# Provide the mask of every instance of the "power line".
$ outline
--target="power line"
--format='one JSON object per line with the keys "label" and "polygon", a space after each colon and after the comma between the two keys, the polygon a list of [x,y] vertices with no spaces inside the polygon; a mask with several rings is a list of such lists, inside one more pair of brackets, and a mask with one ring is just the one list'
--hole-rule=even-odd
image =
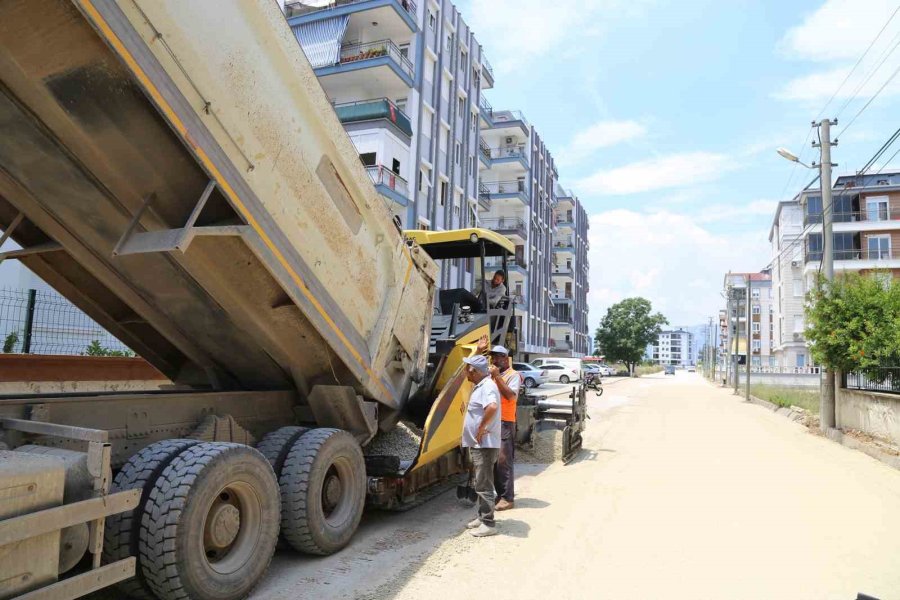
{"label": "power line", "polygon": [[859,58],[830,98],[820,112],[816,120],[820,120],[825,111],[841,90],[868,54],[874,45],[900,10],[899,4]]}
{"label": "power line", "polygon": [[888,46],[884,49],[877,59],[877,63],[858,85],[854,89],[850,96],[846,99],[837,112],[838,118],[843,112],[858,96],[861,91],[881,68],[887,60],[900,44],[900,31],[892,39],[893,45],[889,42]]}
{"label": "power line", "polygon": [[892,80],[900,73],[900,65],[892,73],[890,76],[877,91],[863,106],[854,116],[850,121],[841,131],[836,138],[840,137],[872,103]]}

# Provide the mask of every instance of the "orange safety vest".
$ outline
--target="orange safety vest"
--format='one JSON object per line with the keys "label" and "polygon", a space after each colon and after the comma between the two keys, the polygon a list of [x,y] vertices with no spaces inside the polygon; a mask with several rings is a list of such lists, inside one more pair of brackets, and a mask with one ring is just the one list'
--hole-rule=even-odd
{"label": "orange safety vest", "polygon": [[[509,399],[501,393],[501,421],[515,422],[517,409],[517,396]],[[501,377],[508,386],[512,384],[513,378],[518,378],[520,389],[522,384],[522,377],[520,373],[510,367],[505,372],[501,374]]]}

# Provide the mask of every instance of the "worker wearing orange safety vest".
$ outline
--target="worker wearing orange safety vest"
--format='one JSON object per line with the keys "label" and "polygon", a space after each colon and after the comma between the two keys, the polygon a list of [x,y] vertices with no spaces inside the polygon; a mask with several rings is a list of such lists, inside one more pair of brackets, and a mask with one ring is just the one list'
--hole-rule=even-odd
{"label": "worker wearing orange safety vest", "polygon": [[496,465],[494,479],[497,491],[497,500],[496,510],[501,511],[508,510],[514,507],[514,473],[516,418],[517,400],[522,381],[521,375],[511,367],[508,350],[504,347],[498,345],[491,348],[490,353],[492,364],[490,371],[491,376],[500,392],[501,400],[501,440],[499,460]]}

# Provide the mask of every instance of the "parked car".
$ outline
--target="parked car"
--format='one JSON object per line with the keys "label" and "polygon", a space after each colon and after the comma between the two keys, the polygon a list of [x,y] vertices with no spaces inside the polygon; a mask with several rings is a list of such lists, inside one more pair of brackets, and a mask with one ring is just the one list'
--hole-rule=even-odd
{"label": "parked car", "polygon": [[616,375],[616,370],[612,367],[608,365],[603,364],[599,365],[600,372],[602,376],[612,376]]}
{"label": "parked car", "polygon": [[687,371],[690,372],[696,372],[696,367],[695,365],[691,365],[687,367]]}
{"label": "parked car", "polygon": [[599,365],[593,364],[582,364],[582,372],[585,374],[589,372],[591,373],[598,374],[602,375],[602,369]]}
{"label": "parked car", "polygon": [[555,381],[565,384],[576,381],[581,377],[578,370],[567,365],[555,364],[546,364],[541,367],[546,372],[548,381],[554,382]]}
{"label": "parked car", "polygon": [[571,378],[572,381],[576,381],[580,379],[582,375],[582,360],[575,358],[553,357],[542,357],[534,359],[531,363],[535,366],[541,369],[545,369],[550,365],[560,365],[575,372],[576,376]]}
{"label": "parked car", "polygon": [[518,362],[513,362],[511,367],[522,375],[524,384],[526,388],[534,388],[544,384],[548,380],[546,372],[528,363]]}
{"label": "parked car", "polygon": [[675,370],[676,370],[674,365],[666,365],[664,368],[664,374],[667,375],[675,375]]}

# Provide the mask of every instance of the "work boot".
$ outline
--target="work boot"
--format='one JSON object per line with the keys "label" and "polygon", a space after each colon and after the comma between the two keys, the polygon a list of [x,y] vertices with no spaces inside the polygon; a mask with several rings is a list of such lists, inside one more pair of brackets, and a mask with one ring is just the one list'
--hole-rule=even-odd
{"label": "work boot", "polygon": [[495,509],[497,511],[502,511],[509,510],[514,508],[514,502],[507,501],[506,499],[502,499],[496,504]]}
{"label": "work boot", "polygon": [[475,518],[475,519],[466,524],[466,529],[473,529],[477,528],[482,525],[482,522],[480,518]]}
{"label": "work boot", "polygon": [[490,527],[482,523],[477,529],[473,529],[468,532],[475,537],[485,537],[497,535],[497,531],[496,527]]}

